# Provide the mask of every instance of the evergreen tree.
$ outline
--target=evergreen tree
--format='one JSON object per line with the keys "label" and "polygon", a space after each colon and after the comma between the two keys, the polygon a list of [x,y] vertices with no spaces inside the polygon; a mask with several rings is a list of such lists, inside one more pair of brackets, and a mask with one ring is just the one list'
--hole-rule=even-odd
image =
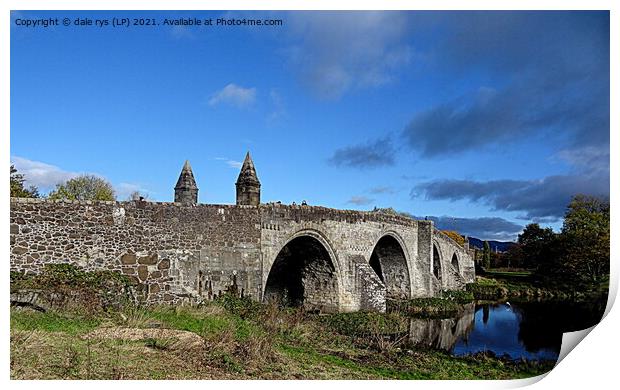
{"label": "evergreen tree", "polygon": [[484,241],[483,248],[483,266],[485,269],[489,269],[491,264],[491,253],[490,246],[488,242],[489,241]]}

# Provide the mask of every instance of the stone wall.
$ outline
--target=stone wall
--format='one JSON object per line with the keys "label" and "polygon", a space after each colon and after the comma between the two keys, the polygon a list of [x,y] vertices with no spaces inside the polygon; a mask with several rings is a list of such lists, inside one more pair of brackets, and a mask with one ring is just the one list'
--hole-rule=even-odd
{"label": "stone wall", "polygon": [[[269,204],[254,206],[187,204],[137,201],[123,202],[54,201],[38,199],[12,199],[11,204],[11,270],[38,272],[47,263],[73,263],[88,269],[109,269],[124,273],[137,281],[149,302],[175,302],[211,299],[224,292],[231,291],[262,300],[272,267],[287,245],[296,239],[312,241],[314,250],[296,250],[285,263],[296,264],[293,268],[299,275],[304,304],[321,310],[346,311],[384,307],[386,295],[403,298],[434,295],[442,289],[462,288],[464,282],[473,281],[473,261],[464,249],[434,228],[431,221],[417,221],[409,218],[381,213],[331,209],[318,206]],[[441,251],[442,274],[441,281],[432,275],[432,260],[433,244]],[[450,260],[456,254],[459,269],[452,273]],[[372,256],[380,266],[372,268]],[[273,286],[284,285],[279,280]]]}
{"label": "stone wall", "polygon": [[140,282],[140,288],[146,292],[148,301],[176,301],[201,297],[208,298],[227,290],[235,282],[249,295],[260,296],[260,222],[257,208],[216,205],[182,205],[178,203],[124,202],[52,201],[35,199],[11,199],[11,270],[38,272],[47,263],[73,263],[89,270],[106,269],[122,272]]}

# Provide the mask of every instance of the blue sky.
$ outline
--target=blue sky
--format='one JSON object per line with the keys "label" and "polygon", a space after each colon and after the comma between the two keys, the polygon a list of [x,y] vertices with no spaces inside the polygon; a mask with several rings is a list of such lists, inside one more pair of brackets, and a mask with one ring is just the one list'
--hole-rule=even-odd
{"label": "blue sky", "polygon": [[[81,173],[99,174],[114,185],[121,200],[137,189],[158,201],[173,201],[173,188],[185,160],[190,160],[200,191],[200,203],[234,203],[236,177],[246,151],[251,151],[262,185],[262,201],[302,202],[330,207],[364,210],[387,206],[419,216],[435,216],[439,226],[484,239],[514,239],[525,224],[533,221],[558,229],[568,200],[577,192],[609,196],[609,17],[607,12],[183,12],[123,12],[21,11],[11,13],[11,159],[29,182],[47,193],[56,183]],[[30,28],[16,25],[17,20],[48,18],[110,19],[114,17],[177,18],[181,17],[283,19],[283,27],[66,27]]]}

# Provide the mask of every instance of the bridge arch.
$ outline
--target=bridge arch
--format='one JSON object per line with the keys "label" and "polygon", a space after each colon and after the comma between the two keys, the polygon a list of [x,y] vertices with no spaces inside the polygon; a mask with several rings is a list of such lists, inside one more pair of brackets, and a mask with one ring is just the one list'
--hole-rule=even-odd
{"label": "bridge arch", "polygon": [[452,267],[458,272],[456,273],[460,273],[459,260],[458,255],[457,257],[457,252],[455,251],[452,257],[451,262]]}
{"label": "bridge arch", "polygon": [[411,297],[411,273],[409,268],[408,253],[404,242],[400,236],[393,232],[385,232],[375,243],[369,258],[369,264],[385,285],[386,287],[386,298],[397,299],[406,299]]}
{"label": "bridge arch", "polygon": [[439,247],[437,243],[433,241],[433,254],[431,260],[431,271],[435,278],[441,282],[442,280],[442,260],[441,253]]}
{"label": "bridge arch", "polygon": [[318,310],[328,312],[338,312],[340,305],[340,298],[342,290],[340,267],[334,251],[328,241],[320,232],[313,230],[303,230],[294,234],[281,246],[271,264],[268,275],[264,283],[263,301],[267,302],[274,300],[286,306],[303,307],[309,310]]}

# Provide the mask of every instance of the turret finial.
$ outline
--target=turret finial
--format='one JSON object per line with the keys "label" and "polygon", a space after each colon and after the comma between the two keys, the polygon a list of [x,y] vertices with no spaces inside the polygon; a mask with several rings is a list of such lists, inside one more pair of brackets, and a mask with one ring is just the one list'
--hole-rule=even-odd
{"label": "turret finial", "polygon": [[182,169],[175,187],[175,202],[190,204],[194,204],[198,203],[198,189],[189,160],[186,160]]}
{"label": "turret finial", "polygon": [[246,155],[236,183],[237,197],[236,205],[260,205],[260,182],[257,176],[256,170],[249,151],[246,154]]}

